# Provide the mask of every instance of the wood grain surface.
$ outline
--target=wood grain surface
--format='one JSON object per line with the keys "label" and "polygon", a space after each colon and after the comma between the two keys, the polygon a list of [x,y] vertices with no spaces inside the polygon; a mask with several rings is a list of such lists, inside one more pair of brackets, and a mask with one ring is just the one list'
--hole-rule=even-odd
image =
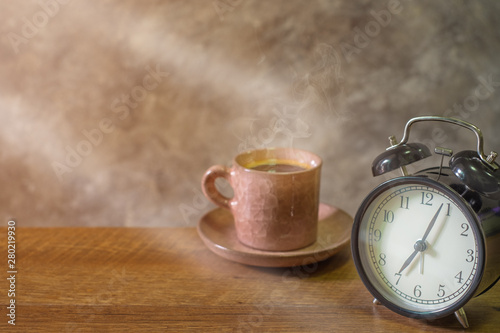
{"label": "wood grain surface", "polygon": [[[416,320],[396,315],[384,307],[372,305],[372,298],[358,277],[348,248],[321,263],[291,268],[259,268],[232,262],[217,256],[206,248],[193,228],[132,229],[128,228],[17,228],[16,233],[16,326],[8,324],[7,308],[8,302],[7,259],[1,261],[0,331],[39,332],[255,332],[415,332],[427,331],[446,332],[463,331],[453,316],[434,321]],[[486,294],[474,299],[465,307],[470,325],[469,332],[494,332],[500,327],[500,287],[496,286]],[[2,258],[7,258],[7,230],[2,228],[0,237]]]}

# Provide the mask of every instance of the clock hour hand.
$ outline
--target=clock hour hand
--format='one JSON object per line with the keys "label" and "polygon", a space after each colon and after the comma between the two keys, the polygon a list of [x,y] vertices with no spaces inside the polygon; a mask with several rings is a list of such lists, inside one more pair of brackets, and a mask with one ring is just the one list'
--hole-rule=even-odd
{"label": "clock hour hand", "polygon": [[420,250],[416,249],[415,250],[408,258],[403,264],[401,268],[398,273],[399,274],[410,264],[418,253],[419,251]]}
{"label": "clock hour hand", "polygon": [[434,226],[438,216],[443,206],[443,204],[441,204],[441,205],[433,217],[428,226],[422,238],[415,243],[414,246],[415,251],[413,252],[403,264],[401,268],[398,273],[399,274],[407,267],[408,267],[418,253],[421,252],[425,251],[426,247],[426,245],[425,241],[433,227]]}

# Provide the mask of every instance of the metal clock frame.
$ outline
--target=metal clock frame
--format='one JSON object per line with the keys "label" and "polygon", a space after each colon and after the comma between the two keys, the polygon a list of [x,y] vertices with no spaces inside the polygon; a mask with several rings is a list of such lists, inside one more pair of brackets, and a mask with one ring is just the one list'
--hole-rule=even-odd
{"label": "metal clock frame", "polygon": [[[500,279],[500,166],[494,161],[498,154],[492,150],[487,156],[482,148],[484,142],[481,130],[474,125],[460,119],[437,116],[421,116],[410,119],[405,126],[402,140],[398,143],[394,136],[389,136],[390,146],[375,159],[372,165],[372,174],[376,176],[399,169],[402,173],[403,177],[394,178],[381,184],[369,193],[359,208],[355,218],[352,233],[351,243],[354,261],[359,274],[370,292],[374,295],[376,304],[382,303],[395,312],[410,317],[433,319],[445,316],[456,310],[455,315],[464,327],[468,327],[467,319],[462,306],[471,298],[487,291],[497,283]],[[369,203],[377,197],[380,193],[396,183],[408,183],[412,181],[422,182],[430,184],[435,188],[441,190],[462,209],[466,216],[471,217],[471,223],[478,237],[478,241],[481,248],[481,267],[473,285],[461,300],[445,309],[427,313],[423,313],[406,310],[394,305],[377,291],[364,271],[359,255],[359,241],[358,237],[361,217],[365,214]],[[477,139],[476,151],[468,150],[460,152],[454,155],[451,149],[439,147],[435,147],[435,152],[441,156],[441,166],[422,170],[410,176],[406,170],[406,166],[432,155],[427,146],[421,143],[408,143],[411,126],[418,122],[429,122],[427,121],[448,123],[465,128],[473,132]],[[443,167],[443,159],[445,155],[451,157],[448,167]]]}
{"label": "metal clock frame", "polygon": [[[429,178],[418,176],[405,176],[391,179],[377,186],[363,201],[355,217],[352,233],[351,241],[352,253],[356,268],[364,284],[377,301],[396,313],[412,318],[427,319],[436,319],[444,317],[454,313],[461,322],[460,317],[463,311],[460,311],[467,302],[477,294],[483,275],[485,264],[485,236],[480,226],[480,222],[476,214],[463,198],[455,191],[447,185]],[[362,220],[370,204],[383,192],[393,187],[407,184],[416,184],[431,187],[442,192],[452,201],[456,203],[459,208],[467,218],[475,235],[478,245],[478,263],[477,272],[471,284],[465,294],[460,297],[459,301],[449,306],[434,312],[421,312],[409,310],[396,305],[385,297],[377,288],[376,283],[372,282],[362,261],[360,255],[360,246],[359,234]]]}

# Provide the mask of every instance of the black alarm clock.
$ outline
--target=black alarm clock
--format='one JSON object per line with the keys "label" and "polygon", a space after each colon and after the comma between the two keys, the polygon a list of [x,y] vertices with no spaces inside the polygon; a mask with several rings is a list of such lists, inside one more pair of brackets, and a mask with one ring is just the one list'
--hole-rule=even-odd
{"label": "black alarm clock", "polygon": [[[383,305],[396,313],[413,318],[437,319],[454,313],[464,328],[469,326],[463,307],[473,297],[481,294],[493,286],[500,277],[500,173],[498,164],[494,161],[497,154],[493,152],[486,156],[483,152],[483,137],[479,128],[463,120],[436,116],[415,117],[407,122],[402,140],[397,144],[395,137],[390,137],[391,146],[374,160],[372,170],[374,177],[400,168],[403,175],[384,182],[371,191],[360,205],[354,220],[351,243],[355,266],[364,284],[375,298],[374,303]],[[449,149],[437,147],[435,153],[441,155],[441,165],[425,169],[410,175],[406,169],[407,165],[431,156],[430,150],[423,143],[407,143],[412,124],[425,121],[435,121],[451,123],[471,130],[477,136],[477,146],[475,150],[462,151],[455,154]],[[444,156],[449,156],[449,167],[443,167]]]}

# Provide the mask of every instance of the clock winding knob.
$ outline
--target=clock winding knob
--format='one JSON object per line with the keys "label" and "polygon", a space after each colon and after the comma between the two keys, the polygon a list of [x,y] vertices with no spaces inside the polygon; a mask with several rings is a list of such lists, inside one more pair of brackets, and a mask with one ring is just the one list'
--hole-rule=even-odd
{"label": "clock winding knob", "polygon": [[491,151],[489,155],[488,155],[486,159],[488,163],[493,163],[498,155],[499,154],[494,151]]}

